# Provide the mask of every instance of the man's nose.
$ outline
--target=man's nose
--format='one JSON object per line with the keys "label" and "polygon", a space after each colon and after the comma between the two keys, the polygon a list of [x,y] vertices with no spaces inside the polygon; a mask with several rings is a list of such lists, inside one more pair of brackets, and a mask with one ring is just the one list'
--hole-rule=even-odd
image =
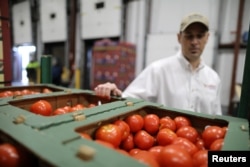
{"label": "man's nose", "polygon": [[195,44],[199,43],[200,40],[201,39],[195,36],[191,39],[192,44]]}

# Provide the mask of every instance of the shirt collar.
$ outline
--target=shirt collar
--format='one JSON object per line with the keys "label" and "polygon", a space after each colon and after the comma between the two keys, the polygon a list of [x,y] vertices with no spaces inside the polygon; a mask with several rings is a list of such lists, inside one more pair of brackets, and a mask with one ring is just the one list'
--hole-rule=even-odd
{"label": "shirt collar", "polygon": [[[179,51],[177,55],[180,61],[184,67],[188,69],[193,69],[190,67],[192,67],[188,60],[185,58],[181,51]],[[205,65],[204,61],[201,59],[200,63],[197,69],[195,70],[201,70]]]}

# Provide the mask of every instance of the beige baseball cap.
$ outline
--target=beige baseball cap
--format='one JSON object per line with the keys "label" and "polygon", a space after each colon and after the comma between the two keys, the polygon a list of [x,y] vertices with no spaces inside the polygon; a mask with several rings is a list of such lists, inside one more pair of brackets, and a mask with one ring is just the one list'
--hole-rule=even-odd
{"label": "beige baseball cap", "polygon": [[207,29],[208,31],[209,27],[209,24],[208,19],[204,16],[198,13],[192,13],[188,15],[183,18],[180,25],[180,31],[184,31],[187,27],[193,23],[198,23],[196,22],[203,24]]}

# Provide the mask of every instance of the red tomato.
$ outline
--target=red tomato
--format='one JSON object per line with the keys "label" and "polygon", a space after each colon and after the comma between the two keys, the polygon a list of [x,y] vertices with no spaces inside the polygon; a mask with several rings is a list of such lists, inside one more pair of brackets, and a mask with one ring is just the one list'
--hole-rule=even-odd
{"label": "red tomato", "polygon": [[79,111],[78,110],[80,109],[75,106],[74,106],[72,107],[71,108],[69,112]]}
{"label": "red tomato", "polygon": [[138,114],[133,114],[129,116],[125,119],[125,122],[129,125],[130,129],[131,132],[135,133],[142,129],[144,125],[144,121],[142,116]]}
{"label": "red tomato", "polygon": [[73,107],[67,106],[65,106],[62,108],[68,112],[71,112],[72,108]]}
{"label": "red tomato", "polygon": [[81,131],[80,136],[85,139],[92,140],[91,136],[87,133],[83,132],[82,133]]}
{"label": "red tomato", "polygon": [[129,126],[125,121],[121,120],[117,120],[113,123],[116,125],[121,129],[122,135],[122,140],[124,140],[129,136],[130,132],[130,127]]}
{"label": "red tomato", "polygon": [[115,149],[114,145],[108,142],[102,140],[96,139],[95,142],[103,146],[110,148]]}
{"label": "red tomato", "polygon": [[160,125],[159,129],[168,128],[175,132],[176,128],[176,125],[174,120],[168,116],[161,118],[160,121]]}
{"label": "red tomato", "polygon": [[195,167],[208,166],[208,150],[200,150],[194,154],[192,158],[193,158],[193,167]]}
{"label": "red tomato", "polygon": [[0,98],[3,98],[7,97],[4,92],[0,92]]}
{"label": "red tomato", "polygon": [[208,126],[202,133],[202,139],[204,140],[205,146],[208,150],[210,147],[210,146],[213,142],[214,141],[217,139],[224,138],[225,134],[225,132],[221,127],[217,126]]}
{"label": "red tomato", "polygon": [[13,92],[11,91],[6,91],[6,94],[9,96],[13,96]]}
{"label": "red tomato", "polygon": [[0,97],[4,98],[7,97],[13,96],[13,92],[11,91],[3,91],[5,92],[1,92]]}
{"label": "red tomato", "polygon": [[191,126],[191,122],[190,121],[187,117],[182,116],[178,116],[174,118],[175,123],[176,125],[176,129],[178,129],[183,126],[188,126],[186,125]]}
{"label": "red tomato", "polygon": [[129,134],[127,138],[124,140],[122,142],[120,147],[125,150],[128,151],[129,151],[134,148],[134,142],[133,135],[131,134]]}
{"label": "red tomato", "polygon": [[160,162],[160,160],[159,155],[161,151],[164,147],[165,146],[154,146],[152,147],[148,150],[148,151],[152,153],[154,156],[154,157],[159,164]]}
{"label": "red tomato", "polygon": [[221,150],[224,144],[224,139],[216,139],[210,146],[210,150],[218,151]]}
{"label": "red tomato", "polygon": [[69,113],[63,108],[58,108],[51,114],[54,115],[59,115]]}
{"label": "red tomato", "polygon": [[139,162],[149,166],[152,167],[159,167],[159,165],[157,161],[155,159],[152,153],[151,153],[147,151],[144,150],[140,151],[136,154],[132,156],[134,158],[139,161]]}
{"label": "red tomato", "polygon": [[156,137],[157,143],[162,146],[165,146],[172,143],[177,136],[176,133],[171,130],[167,128],[163,128],[165,129],[161,129],[158,133]]}
{"label": "red tomato", "polygon": [[166,146],[162,148],[162,150],[159,155],[160,162],[160,166],[165,167],[192,167],[192,163],[193,164],[191,155],[184,149],[177,145],[171,145],[173,144]]}
{"label": "red tomato", "polygon": [[134,155],[141,151],[143,150],[136,148],[134,148],[130,150],[129,153],[132,157]]}
{"label": "red tomato", "polygon": [[75,104],[77,105],[73,106],[75,108],[75,112],[77,110],[81,110],[85,108],[82,104]]}
{"label": "red tomato", "polygon": [[192,155],[198,151],[198,150],[195,144],[188,140],[188,139],[180,137],[177,137],[172,143],[173,145],[177,145],[181,147],[187,151],[189,153],[191,154],[189,155]]}
{"label": "red tomato", "polygon": [[30,94],[39,94],[39,92],[35,91],[30,91]]}
{"label": "red tomato", "polygon": [[21,92],[22,92],[22,95],[30,95],[31,93],[31,91],[27,89],[23,89]]}
{"label": "red tomato", "polygon": [[153,135],[154,134],[158,132],[160,123],[159,118],[156,114],[149,114],[145,116],[144,117],[144,129],[149,133]]}
{"label": "red tomato", "polygon": [[195,144],[198,150],[204,150],[205,149],[205,145],[203,139],[202,138],[198,138]]}
{"label": "red tomato", "polygon": [[0,166],[5,167],[16,167],[20,165],[20,156],[16,147],[8,143],[5,143],[0,145]]}
{"label": "red tomato", "polygon": [[194,127],[190,126],[183,126],[179,128],[176,132],[176,134],[178,137],[182,137],[187,139],[194,143],[196,142],[199,135],[198,136],[198,132]]}
{"label": "red tomato", "polygon": [[102,126],[98,128],[95,134],[95,138],[101,140],[108,142],[114,145],[115,148],[119,146],[121,142],[122,137],[122,133],[120,129],[117,125],[111,124],[105,124],[107,125],[102,125]]}
{"label": "red tomato", "polygon": [[15,90],[13,94],[14,96],[18,96],[22,95],[22,92],[18,90],[16,92]]}
{"label": "red tomato", "polygon": [[88,108],[89,106],[89,108],[96,107],[96,104],[90,103],[92,104],[89,104]]}
{"label": "red tomato", "polygon": [[153,146],[155,142],[155,138],[149,134],[149,133],[144,130],[141,130],[137,132],[134,137],[134,141],[135,147],[136,145],[139,149],[146,150],[147,150]]}
{"label": "red tomato", "polygon": [[44,88],[42,91],[42,93],[49,93],[54,92],[48,88]]}
{"label": "red tomato", "polygon": [[52,113],[52,107],[50,103],[48,101],[44,100],[40,100],[36,102],[31,105],[30,110],[32,112],[36,114],[42,115],[45,116],[50,116]]}

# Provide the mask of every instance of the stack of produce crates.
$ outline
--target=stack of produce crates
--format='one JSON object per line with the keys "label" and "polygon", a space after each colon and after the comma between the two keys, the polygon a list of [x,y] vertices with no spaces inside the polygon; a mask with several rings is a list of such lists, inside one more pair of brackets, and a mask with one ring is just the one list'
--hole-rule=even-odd
{"label": "stack of produce crates", "polygon": [[94,88],[99,84],[107,82],[111,82],[116,84],[123,91],[134,78],[135,76],[135,67],[136,53],[136,49],[135,45],[131,44],[132,43],[122,42],[116,43],[112,41],[108,40],[101,40],[97,42],[96,42],[93,48],[92,56],[93,62],[92,60],[91,71],[91,76],[93,76],[91,82],[91,88]]}
{"label": "stack of produce crates", "polygon": [[[248,129],[249,125],[246,119],[227,116],[214,116],[166,107],[159,104],[147,102],[139,99],[114,97],[109,99],[97,96],[91,90],[82,90],[65,88],[52,85],[37,85],[35,86],[28,86],[24,89],[36,89],[41,91],[45,88],[49,89],[50,93],[39,93],[28,95],[15,96],[1,98],[0,103],[0,144],[7,142],[21,148],[26,156],[22,158],[33,166],[80,166],[93,167],[100,166],[104,167],[117,166],[123,167],[132,166],[146,166],[146,165],[124,154],[118,152],[117,150],[111,149],[94,141],[82,137],[81,134],[85,133],[94,138],[96,130],[103,125],[112,123],[116,120],[123,120],[130,115],[137,114],[144,116],[148,114],[155,114],[161,118],[167,116],[174,118],[178,116],[183,116],[189,119],[194,127],[200,132],[207,126],[217,125],[223,127],[227,125],[228,129],[224,140],[224,144],[222,150],[249,150],[249,133]],[[51,104],[53,112],[58,108],[67,106],[71,107],[81,103],[85,108],[64,114],[58,115],[43,116],[30,112],[31,105],[40,100],[46,100]],[[5,89],[20,89],[25,87],[5,87]],[[87,108],[91,103],[93,106]],[[0,90],[2,92],[7,90]]]}

